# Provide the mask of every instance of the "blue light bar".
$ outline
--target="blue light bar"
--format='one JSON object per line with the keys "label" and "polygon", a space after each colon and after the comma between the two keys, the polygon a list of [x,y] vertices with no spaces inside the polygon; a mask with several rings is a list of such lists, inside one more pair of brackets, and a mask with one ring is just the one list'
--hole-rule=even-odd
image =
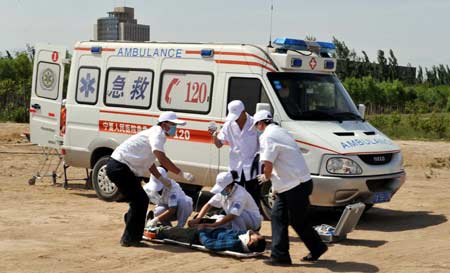
{"label": "blue light bar", "polygon": [[292,60],[291,58],[291,67],[301,67],[302,65],[302,59],[293,58]]}
{"label": "blue light bar", "polygon": [[91,53],[97,54],[101,54],[102,50],[102,47],[91,47]]}
{"label": "blue light bar", "polygon": [[323,53],[334,53],[336,48],[334,44],[329,42],[320,42],[320,41],[316,43],[318,43],[320,47],[320,52]]}
{"label": "blue light bar", "polygon": [[327,69],[331,70],[334,69],[335,63],[334,61],[329,60],[325,60],[324,64],[324,68]]}
{"label": "blue light bar", "polygon": [[272,42],[276,45],[278,45],[288,49],[299,50],[306,50],[309,48],[308,47],[305,41],[303,40],[288,38],[277,38]]}
{"label": "blue light bar", "polygon": [[200,53],[202,57],[213,57],[214,53],[214,49],[202,49]]}

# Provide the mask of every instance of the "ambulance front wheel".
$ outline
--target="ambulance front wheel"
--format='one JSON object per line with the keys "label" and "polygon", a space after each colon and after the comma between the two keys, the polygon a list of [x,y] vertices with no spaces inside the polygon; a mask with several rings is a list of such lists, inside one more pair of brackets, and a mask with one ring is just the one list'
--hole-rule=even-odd
{"label": "ambulance front wheel", "polygon": [[260,206],[263,217],[267,220],[271,220],[271,211],[275,200],[274,197],[272,190],[271,183],[267,182],[262,184],[260,189],[261,193]]}
{"label": "ambulance front wheel", "polygon": [[92,185],[98,197],[99,198],[105,201],[115,201],[119,199],[121,195],[117,188],[115,184],[111,182],[106,174],[106,165],[110,157],[108,156],[103,156],[96,162],[93,168],[92,173]]}

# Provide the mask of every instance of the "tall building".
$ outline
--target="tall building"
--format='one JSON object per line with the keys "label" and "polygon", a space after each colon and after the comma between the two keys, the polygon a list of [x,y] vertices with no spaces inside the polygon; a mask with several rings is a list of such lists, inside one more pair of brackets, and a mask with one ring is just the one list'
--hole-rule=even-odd
{"label": "tall building", "polygon": [[115,7],[113,12],[108,12],[108,17],[105,17],[97,19],[97,24],[94,25],[94,40],[106,40],[141,41],[150,41],[150,26],[148,25],[138,24],[136,19],[134,19],[134,8],[126,7]]}

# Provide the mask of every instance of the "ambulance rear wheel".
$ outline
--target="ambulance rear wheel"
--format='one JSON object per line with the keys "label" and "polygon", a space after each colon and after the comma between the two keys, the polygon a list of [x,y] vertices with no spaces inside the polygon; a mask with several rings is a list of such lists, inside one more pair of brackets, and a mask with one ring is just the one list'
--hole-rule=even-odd
{"label": "ambulance rear wheel", "polygon": [[265,182],[267,183],[262,184],[260,189],[261,191],[261,195],[260,204],[261,212],[265,220],[271,220],[271,211],[275,200],[274,197],[272,190],[271,183],[269,182]]}
{"label": "ambulance rear wheel", "polygon": [[120,193],[117,188],[115,184],[111,182],[106,174],[106,166],[110,156],[103,156],[96,162],[92,171],[92,185],[96,193],[97,197],[105,201],[115,201],[121,197]]}

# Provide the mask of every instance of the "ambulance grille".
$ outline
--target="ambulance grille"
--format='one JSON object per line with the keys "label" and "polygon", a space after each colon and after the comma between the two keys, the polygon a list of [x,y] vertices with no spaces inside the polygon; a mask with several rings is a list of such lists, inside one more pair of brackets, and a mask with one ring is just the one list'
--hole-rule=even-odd
{"label": "ambulance grille", "polygon": [[388,153],[384,154],[370,154],[358,155],[358,156],[361,160],[367,164],[372,165],[380,165],[387,164],[392,160],[393,154],[394,153]]}

